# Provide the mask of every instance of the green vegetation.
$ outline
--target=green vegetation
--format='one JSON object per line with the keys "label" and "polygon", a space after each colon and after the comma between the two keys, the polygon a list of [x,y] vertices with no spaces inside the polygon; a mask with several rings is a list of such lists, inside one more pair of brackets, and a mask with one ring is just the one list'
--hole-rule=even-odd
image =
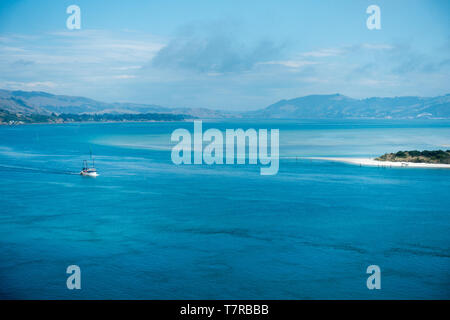
{"label": "green vegetation", "polygon": [[5,110],[0,110],[0,124],[9,124],[13,125],[17,124],[34,123],[57,123],[80,122],[112,122],[131,121],[135,122],[152,121],[181,121],[194,118],[193,116],[180,114],[149,113],[139,114],[62,114],[58,115],[54,114],[49,115],[35,114],[31,114],[11,113]]}
{"label": "green vegetation", "polygon": [[194,117],[187,115],[175,114],[153,113],[146,113],[144,114],[62,114],[58,116],[63,120],[63,122],[114,122],[127,121],[181,121],[187,119],[191,119]]}
{"label": "green vegetation", "polygon": [[423,150],[425,151],[419,151],[415,150],[413,151],[400,151],[396,153],[387,153],[375,159],[375,160],[382,161],[404,162],[423,163],[449,164],[450,164],[450,150],[445,151],[441,150],[433,151]]}

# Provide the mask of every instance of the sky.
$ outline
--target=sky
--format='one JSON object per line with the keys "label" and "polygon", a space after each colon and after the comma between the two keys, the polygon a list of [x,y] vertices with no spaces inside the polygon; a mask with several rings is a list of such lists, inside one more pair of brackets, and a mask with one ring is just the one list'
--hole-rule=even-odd
{"label": "sky", "polygon": [[[450,93],[450,0],[344,0],[248,1],[220,0],[191,1],[135,0],[126,1],[110,0],[0,0],[0,88],[11,90],[44,91],[56,94],[83,96],[107,102],[126,102],[154,104],[170,107],[201,107],[231,111],[243,111],[263,108],[277,101],[312,94],[331,94],[338,93],[357,98],[377,96],[436,96]],[[81,8],[81,30],[70,30],[66,27],[67,7],[74,4]],[[369,5],[379,5],[381,14],[381,30],[369,30],[365,24],[369,16],[365,11]]]}

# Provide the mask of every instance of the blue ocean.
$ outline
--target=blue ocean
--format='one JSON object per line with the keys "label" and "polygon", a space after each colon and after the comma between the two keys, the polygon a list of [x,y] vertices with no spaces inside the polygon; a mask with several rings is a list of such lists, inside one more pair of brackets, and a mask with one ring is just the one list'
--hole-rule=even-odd
{"label": "blue ocean", "polygon": [[[280,129],[280,161],[278,175],[260,176],[260,166],[251,165],[174,165],[171,160],[171,133],[178,128],[193,130],[192,122],[150,123],[103,123],[0,126],[0,298],[5,299],[450,299],[450,169],[436,169],[362,167],[344,163],[305,159],[301,157],[373,157],[401,150],[450,149],[450,121],[238,121],[204,121],[204,128]],[[81,290],[68,290],[66,267],[77,264],[81,270]],[[381,290],[368,290],[366,268],[377,264],[381,270]],[[79,176],[83,160],[88,160],[91,151],[100,176],[94,178]]]}

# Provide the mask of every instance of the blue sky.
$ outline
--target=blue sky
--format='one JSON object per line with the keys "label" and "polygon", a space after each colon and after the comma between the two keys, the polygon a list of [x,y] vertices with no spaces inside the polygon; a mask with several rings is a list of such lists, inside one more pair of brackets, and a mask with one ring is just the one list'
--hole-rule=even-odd
{"label": "blue sky", "polygon": [[[340,93],[354,97],[415,95],[430,96],[450,93],[450,0],[409,0],[383,1],[379,0],[241,1],[153,1],[79,0],[63,1],[1,0],[0,8],[0,88],[47,91],[52,93],[85,96],[99,100],[158,104],[166,106],[204,107],[237,111],[258,109],[280,100],[311,94]],[[76,3],[81,9],[81,30],[67,30],[66,25],[66,7]],[[366,26],[366,8],[374,3],[381,8],[381,30],[368,30]]]}

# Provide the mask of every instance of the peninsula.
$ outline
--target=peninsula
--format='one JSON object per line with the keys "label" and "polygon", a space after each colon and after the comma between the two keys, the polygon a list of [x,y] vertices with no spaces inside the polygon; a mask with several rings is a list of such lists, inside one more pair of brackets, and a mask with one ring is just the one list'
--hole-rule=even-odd
{"label": "peninsula", "polygon": [[425,151],[419,151],[416,150],[412,151],[400,151],[396,153],[387,153],[375,159],[375,160],[380,161],[400,162],[421,163],[446,164],[450,164],[450,150],[445,151],[441,150],[433,151],[423,150]]}
{"label": "peninsula", "polygon": [[374,159],[370,158],[324,157],[307,157],[303,159],[342,162],[362,166],[393,167],[429,168],[445,168],[450,169],[450,150],[445,151],[441,150],[431,151],[426,150],[422,151],[401,151],[394,153],[387,153]]}

